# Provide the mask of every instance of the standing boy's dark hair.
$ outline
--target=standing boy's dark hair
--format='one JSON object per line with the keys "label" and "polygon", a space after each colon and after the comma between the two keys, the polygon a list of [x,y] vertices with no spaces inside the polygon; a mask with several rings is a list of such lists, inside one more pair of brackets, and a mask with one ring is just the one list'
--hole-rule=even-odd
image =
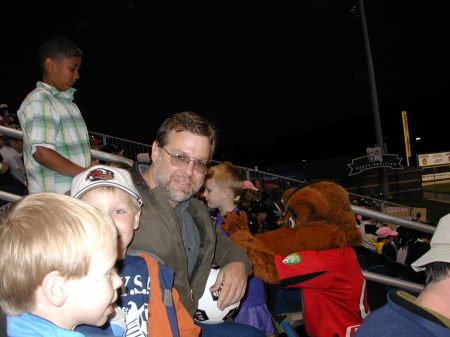
{"label": "standing boy's dark hair", "polygon": [[44,63],[47,58],[50,58],[54,60],[59,61],[72,57],[83,57],[83,53],[80,48],[71,41],[63,37],[55,36],[43,42],[39,49],[38,60],[43,74],[45,74],[45,67]]}

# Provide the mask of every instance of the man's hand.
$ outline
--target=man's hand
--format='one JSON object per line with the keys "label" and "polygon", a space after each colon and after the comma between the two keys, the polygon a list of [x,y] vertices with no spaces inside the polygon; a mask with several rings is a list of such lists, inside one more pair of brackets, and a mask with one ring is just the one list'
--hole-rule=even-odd
{"label": "man's hand", "polygon": [[217,304],[218,308],[221,310],[241,300],[245,293],[246,288],[248,279],[246,270],[244,262],[232,262],[222,267],[218,275],[215,283],[210,289],[210,291],[218,291],[221,287],[221,292]]}

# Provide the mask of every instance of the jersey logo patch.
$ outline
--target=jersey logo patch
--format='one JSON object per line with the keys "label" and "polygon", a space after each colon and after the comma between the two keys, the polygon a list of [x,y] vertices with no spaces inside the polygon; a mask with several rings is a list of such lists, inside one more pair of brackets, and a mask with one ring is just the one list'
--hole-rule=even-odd
{"label": "jersey logo patch", "polygon": [[286,264],[292,265],[297,264],[301,262],[302,262],[302,257],[297,253],[293,253],[284,258],[282,262]]}

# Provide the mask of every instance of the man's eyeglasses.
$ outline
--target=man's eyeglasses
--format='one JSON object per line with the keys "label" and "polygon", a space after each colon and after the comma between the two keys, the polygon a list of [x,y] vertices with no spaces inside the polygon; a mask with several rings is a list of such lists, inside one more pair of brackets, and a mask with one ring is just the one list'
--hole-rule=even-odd
{"label": "man's eyeglasses", "polygon": [[182,153],[175,152],[173,153],[169,153],[163,146],[162,148],[171,158],[171,164],[179,168],[185,168],[189,165],[190,161],[194,161],[194,168],[195,172],[199,174],[203,174],[209,169],[210,165],[208,162],[207,162],[192,158],[189,156]]}

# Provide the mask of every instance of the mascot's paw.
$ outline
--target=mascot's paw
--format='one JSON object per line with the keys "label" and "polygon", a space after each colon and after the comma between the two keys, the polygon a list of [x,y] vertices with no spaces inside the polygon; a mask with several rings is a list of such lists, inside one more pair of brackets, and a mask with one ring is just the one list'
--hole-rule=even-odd
{"label": "mascot's paw", "polygon": [[244,211],[239,211],[239,213],[229,212],[226,213],[224,217],[224,222],[221,226],[221,227],[224,231],[230,235],[239,230],[244,230],[248,231],[248,220],[247,215]]}

